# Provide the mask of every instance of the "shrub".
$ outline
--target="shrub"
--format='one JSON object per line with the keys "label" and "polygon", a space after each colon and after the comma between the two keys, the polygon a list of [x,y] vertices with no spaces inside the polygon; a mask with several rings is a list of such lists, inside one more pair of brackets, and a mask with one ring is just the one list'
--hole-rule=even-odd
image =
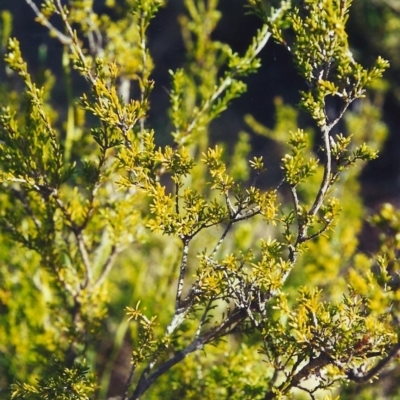
{"label": "shrub", "polygon": [[[324,396],[352,396],[352,383],[368,383],[386,369],[398,352],[398,211],[386,204],[370,221],[383,233],[374,251],[366,254],[357,249],[364,213],[359,193],[358,177],[363,163],[375,158],[387,132],[373,98],[385,89],[381,77],[389,62],[379,57],[371,68],[365,68],[353,59],[345,29],[351,1],[332,0],[284,1],[276,8],[266,8],[261,0],[248,0],[248,10],[261,18],[263,24],[242,56],[211,37],[220,17],[217,1],[185,0],[186,14],[180,19],[187,52],[187,64],[171,72],[170,103],[171,139],[168,145],[158,145],[155,131],[148,125],[153,66],[146,35],[152,19],[164,4],[163,0],[106,1],[110,14],[95,14],[92,1],[46,0],[40,8],[26,0],[50,35],[63,45],[67,97],[66,112],[58,111],[52,100],[53,74],[45,72],[40,85],[31,76],[16,39],[9,39],[5,59],[9,76],[19,76],[23,96],[3,83],[0,122],[1,239],[0,344],[3,391],[11,384],[12,399],[84,399],[117,396],[122,399],[157,398],[279,399]],[[298,126],[298,111],[276,99],[276,127],[266,128],[249,115],[245,118],[251,130],[279,142],[282,181],[274,187],[265,186],[267,160],[252,155],[248,133],[242,132],[230,154],[225,143],[210,143],[210,124],[246,90],[245,78],[260,68],[259,54],[270,39],[285,46],[305,84],[299,107],[312,118],[313,126]],[[123,365],[122,380],[116,379],[117,359],[130,354],[130,366]],[[78,100],[73,96],[77,81],[82,89]],[[358,395],[368,398],[368,389]],[[388,395],[382,387],[377,394]]]}

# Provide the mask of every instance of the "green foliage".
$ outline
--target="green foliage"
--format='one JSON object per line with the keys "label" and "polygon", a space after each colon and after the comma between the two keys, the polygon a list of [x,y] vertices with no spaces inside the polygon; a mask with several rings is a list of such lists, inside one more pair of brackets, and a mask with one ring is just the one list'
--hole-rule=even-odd
{"label": "green foliage", "polygon": [[[362,108],[348,109],[352,102],[366,96],[368,87],[381,93],[380,77],[389,64],[380,57],[370,70],[355,62],[349,48],[346,27],[351,1],[330,0],[281,3],[280,8],[267,10],[261,0],[250,0],[248,5],[265,23],[242,56],[233,52],[229,46],[211,38],[221,16],[217,1],[185,0],[186,15],[179,17],[189,61],[181,68],[171,72],[170,111],[172,145],[159,146],[147,121],[154,82],[150,78],[154,66],[147,45],[147,28],[164,2],[159,0],[106,1],[114,17],[95,14],[92,1],[74,1],[46,0],[40,9],[28,0],[40,23],[64,46],[64,72],[71,81],[77,73],[87,83],[78,100],[69,92],[65,125],[51,103],[52,76],[45,73],[45,85],[38,85],[29,73],[17,40],[9,39],[5,62],[23,84],[22,98],[3,92],[0,119],[1,249],[1,256],[0,320],[1,386],[11,386],[12,399],[86,399],[107,397],[111,373],[116,367],[115,354],[130,352],[130,365],[125,372],[125,383],[117,389],[121,399],[155,398],[283,399],[310,396],[345,394],[350,383],[368,382],[379,375],[398,353],[399,286],[398,282],[399,212],[387,204],[370,220],[382,233],[375,253],[366,255],[357,250],[363,215],[357,180],[362,163],[376,158],[386,132],[375,97],[365,99]],[[307,87],[301,94],[300,108],[312,118],[315,127],[299,127],[297,110],[277,99],[275,128],[265,128],[250,116],[245,117],[251,129],[280,143],[282,180],[277,187],[265,189],[262,179],[269,165],[263,157],[252,157],[249,134],[242,132],[231,156],[223,142],[209,146],[209,125],[246,90],[245,77],[260,68],[259,54],[271,37],[286,47]],[[328,116],[328,101],[334,96],[342,103],[334,116]],[[337,132],[339,121],[345,123],[345,132]],[[52,22],[58,18],[63,28],[59,30]],[[8,36],[6,22],[1,38]]]}
{"label": "green foliage", "polygon": [[26,384],[17,383],[12,385],[13,393],[11,399],[18,399],[22,398],[29,399],[50,399],[65,400],[69,399],[74,400],[87,400],[93,394],[95,387],[92,381],[87,377],[89,369],[85,364],[76,363],[70,368],[64,368],[59,360],[54,359],[49,364],[49,370],[47,371],[46,378],[39,379],[36,387]]}

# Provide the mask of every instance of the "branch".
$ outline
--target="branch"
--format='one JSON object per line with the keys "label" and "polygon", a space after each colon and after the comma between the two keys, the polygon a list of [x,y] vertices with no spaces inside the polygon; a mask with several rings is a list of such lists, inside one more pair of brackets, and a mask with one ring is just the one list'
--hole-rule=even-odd
{"label": "branch", "polygon": [[168,360],[158,367],[152,374],[148,375],[148,366],[140,378],[138,384],[129,400],[138,400],[151,386],[157,379],[175,365],[184,359],[188,355],[195,351],[203,349],[204,345],[223,336],[227,329],[241,320],[246,317],[247,314],[242,310],[237,309],[217,327],[212,329],[208,333],[196,338],[186,347],[184,349],[177,352]]}
{"label": "branch", "polygon": [[200,339],[195,340],[188,346],[184,349],[178,352],[176,352],[174,356],[164,363],[155,371],[147,377],[143,373],[132,395],[128,400],[138,400],[142,394],[144,394],[157,379],[175,365],[181,361],[189,354],[195,351],[203,348],[204,344]]}
{"label": "branch", "polygon": [[[288,376],[286,380],[280,385],[279,390],[283,392],[283,394],[293,387],[297,387],[303,390],[305,390],[301,387],[299,387],[300,382],[311,374],[314,373],[334,361],[326,352],[321,352],[316,358],[310,359],[308,363],[296,373],[292,377]],[[271,400],[275,397],[272,390],[268,390],[264,396],[264,400]]]}
{"label": "branch", "polygon": [[311,374],[316,372],[327,365],[333,362],[333,360],[326,352],[321,352],[317,357],[309,360],[309,362],[294,375],[290,382],[290,387],[297,387],[303,379],[307,378]]}
{"label": "branch", "polygon": [[400,350],[400,342],[398,342],[390,351],[386,357],[381,360],[372,368],[368,371],[365,372],[355,369],[350,370],[346,372],[347,377],[351,380],[358,383],[363,383],[367,382],[382,371],[387,364],[393,359],[397,356]]}
{"label": "branch", "polygon": [[[171,336],[174,331],[181,325],[185,318],[185,317],[191,306],[191,294],[188,295],[189,301],[184,301],[185,305],[182,305],[182,300],[181,298],[185,272],[187,263],[187,256],[189,248],[189,239],[184,239],[184,245],[181,264],[176,297],[176,305],[175,313],[166,329],[164,338]],[[156,364],[158,360],[160,353],[159,351],[164,343],[160,343],[154,353],[153,359],[148,364],[142,373],[133,395],[130,399],[140,398],[134,396],[139,396],[144,393],[158,376],[152,380],[150,384],[147,383],[149,374]],[[129,399],[127,393],[132,381],[134,371],[135,367],[132,367],[127,381],[125,385],[125,392],[123,400]],[[139,395],[135,395],[138,391]]]}

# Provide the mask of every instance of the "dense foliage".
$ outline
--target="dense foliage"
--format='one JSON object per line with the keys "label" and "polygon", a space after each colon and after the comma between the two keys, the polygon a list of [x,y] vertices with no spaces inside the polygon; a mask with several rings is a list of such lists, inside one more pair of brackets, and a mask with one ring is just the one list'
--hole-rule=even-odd
{"label": "dense foliage", "polygon": [[[387,87],[381,76],[390,64],[380,56],[368,69],[359,64],[350,50],[346,28],[352,0],[281,1],[274,9],[260,0],[247,0],[247,11],[258,16],[263,24],[243,54],[236,54],[229,45],[212,39],[221,16],[217,0],[185,0],[186,14],[179,17],[188,59],[182,68],[170,71],[170,145],[157,145],[157,134],[148,122],[151,103],[153,63],[146,33],[164,0],[106,0],[109,13],[95,14],[92,0],[47,0],[39,7],[31,0],[25,0],[52,37],[63,46],[63,68],[67,103],[61,111],[52,100],[57,77],[46,71],[35,79],[24,60],[18,41],[10,36],[11,14],[2,13],[1,43],[6,50],[4,68],[9,80],[0,86],[0,261],[0,394],[15,399],[150,399],[265,399],[308,398],[385,398],[399,394],[395,385],[367,384],[384,373],[387,382],[396,382],[399,325],[399,280],[400,212],[388,203],[368,219],[378,233],[376,247],[367,253],[359,251],[358,238],[366,212],[360,199],[358,180],[363,163],[376,158],[387,132],[381,118],[380,99]],[[246,77],[260,70],[259,54],[272,39],[287,50],[304,84],[298,110],[276,98],[275,127],[267,128],[250,115],[246,117],[249,131],[272,139],[281,153],[281,182],[274,187],[267,187],[268,160],[251,154],[250,133],[240,132],[234,147],[210,141],[210,124],[246,91]],[[299,125],[299,111],[309,114],[312,126]],[[79,86],[79,99],[73,96]]]}

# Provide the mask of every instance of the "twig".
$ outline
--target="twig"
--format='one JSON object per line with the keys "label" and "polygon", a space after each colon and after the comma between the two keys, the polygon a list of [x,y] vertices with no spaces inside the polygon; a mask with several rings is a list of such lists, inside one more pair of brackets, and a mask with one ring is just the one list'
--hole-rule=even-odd
{"label": "twig", "polygon": [[133,377],[134,372],[136,368],[136,365],[134,364],[133,363],[130,369],[128,378],[125,384],[123,398],[122,396],[122,400],[128,400],[129,398],[129,389],[132,383]]}
{"label": "twig", "polygon": [[214,248],[210,254],[209,257],[213,257],[216,254],[223,242],[231,228],[233,224],[233,220],[231,219],[228,223],[228,224],[221,236]]}
{"label": "twig", "polygon": [[323,203],[326,194],[330,185],[331,175],[331,152],[329,136],[330,130],[331,129],[330,125],[325,125],[322,129],[325,154],[324,173],[322,182],[316,198],[310,210],[309,211],[309,215],[312,216],[316,215]]}
{"label": "twig", "polygon": [[331,224],[332,222],[332,220],[329,220],[322,228],[313,234],[306,237],[304,237],[303,242],[304,242],[312,240],[316,238],[325,232]]}
{"label": "twig", "polygon": [[[142,106],[145,101],[145,89],[144,85],[145,85],[144,79],[147,72],[147,68],[146,67],[147,63],[146,42],[146,38],[145,29],[143,25],[143,18],[141,12],[140,31],[140,47],[142,58],[142,66],[140,88],[140,99]],[[144,122],[145,124],[145,119],[143,116],[139,121],[140,128],[141,140],[143,140],[143,136],[145,129]]]}
{"label": "twig", "polygon": [[229,221],[225,229],[217,243],[212,251],[208,257],[212,257],[216,254],[226,237],[232,227],[234,223],[250,218],[260,213],[262,211],[258,208],[253,209],[255,210],[250,210],[244,215],[241,214],[244,208],[241,206],[238,207],[236,211],[234,209],[229,199],[226,197],[226,203],[227,207],[230,217]]}
{"label": "twig", "polygon": [[181,307],[181,300],[184,282],[187,263],[189,248],[189,239],[184,237],[183,242],[183,246],[181,262],[177,288],[176,294],[175,309],[177,312]]}
{"label": "twig", "polygon": [[84,240],[82,233],[82,231],[76,231],[78,232],[74,232],[77,242],[79,251],[85,270],[85,277],[84,281],[82,285],[82,288],[87,288],[91,282],[92,280],[92,268],[91,263],[85,241]]}
{"label": "twig", "polygon": [[[196,125],[201,116],[208,111],[208,110],[212,105],[226,89],[232,85],[236,76],[244,64],[247,64],[254,60],[261,51],[266,45],[272,35],[267,24],[265,24],[262,28],[259,35],[261,38],[258,43],[254,50],[254,54],[250,59],[246,58],[242,59],[242,61],[234,70],[231,75],[225,77],[216,89],[214,93],[206,100],[200,110],[196,114],[193,118],[185,132],[186,135],[190,134]],[[285,9],[285,3],[279,8],[277,9],[270,19],[271,23],[278,19],[278,18]]]}
{"label": "twig", "polygon": [[[103,38],[101,33],[98,28],[93,22],[93,21],[90,17],[86,19],[87,24],[93,29],[87,33],[88,41],[91,54],[96,55],[94,56],[99,56],[103,50]],[[91,6],[90,8],[90,12],[93,12],[93,8]],[[88,11],[87,9],[84,11]]]}
{"label": "twig", "polygon": [[206,307],[205,308],[201,318],[197,329],[195,333],[194,338],[196,339],[200,337],[201,329],[203,326],[205,322],[208,315],[208,313],[211,308],[211,306],[213,301],[211,298],[208,302]]}
{"label": "twig", "polygon": [[90,284],[92,280],[92,268],[88,250],[82,233],[82,228],[77,225],[68,211],[62,201],[59,197],[56,189],[55,188],[51,194],[57,205],[70,225],[72,233],[74,234],[77,244],[78,248],[85,270],[85,278],[82,284],[82,288],[86,288]]}
{"label": "twig", "polygon": [[306,232],[306,225],[304,225],[304,221],[301,220],[300,215],[300,203],[298,198],[297,191],[295,186],[290,186],[290,190],[292,195],[293,204],[294,204],[296,218],[297,222],[298,230],[296,242],[296,245],[302,242]]}
{"label": "twig", "polygon": [[30,205],[26,195],[24,195],[21,191],[11,187],[10,190],[17,199],[19,199],[24,208],[27,213],[31,218],[38,232],[41,228],[41,223],[36,217]]}
{"label": "twig", "polygon": [[49,21],[43,14],[32,0],[25,0],[26,2],[31,8],[36,15],[38,20],[40,23],[48,28],[52,34],[56,36],[57,38],[62,44],[70,46],[72,43],[72,39],[68,36],[64,34],[55,27]]}
{"label": "twig", "polygon": [[309,213],[310,216],[314,216],[319,210],[324,200],[326,194],[331,184],[332,177],[331,176],[331,170],[332,166],[331,153],[330,140],[329,136],[332,129],[342,118],[349,106],[355,99],[355,98],[346,101],[339,114],[334,120],[322,127],[323,140],[324,144],[324,149],[326,153],[325,157],[324,170],[324,174],[322,182],[316,198],[313,205],[310,210]]}
{"label": "twig", "polygon": [[225,201],[230,217],[233,217],[235,214],[235,210],[229,197],[229,191],[225,191],[224,195],[225,199]]}
{"label": "twig", "polygon": [[179,189],[180,187],[179,182],[176,182],[175,187],[175,211],[178,216],[180,214],[179,199]]}
{"label": "twig", "polygon": [[[68,21],[67,15],[65,13],[62,5],[60,0],[55,0],[56,5],[63,22],[66,28],[70,38],[70,42],[69,44],[71,49],[75,52],[82,63],[86,65],[86,59],[79,45],[78,46],[76,35]],[[87,77],[90,81],[93,86],[96,84],[96,79],[88,69],[87,73]],[[31,1],[27,0],[25,1]]]}
{"label": "twig", "polygon": [[95,209],[93,205],[97,194],[99,189],[101,185],[101,176],[102,170],[105,165],[107,160],[106,153],[109,148],[109,138],[107,132],[107,126],[103,123],[103,128],[105,133],[104,144],[101,148],[101,153],[99,157],[98,156],[99,161],[96,170],[96,175],[94,181],[93,186],[90,192],[89,203],[88,210],[83,221],[80,225],[80,227],[82,230],[86,228]]}
{"label": "twig", "polygon": [[328,124],[328,128],[330,132],[334,126],[343,118],[343,116],[352,102],[356,99],[354,98],[347,100],[346,102],[339,113],[339,115],[332,121]]}
{"label": "twig", "polygon": [[93,288],[95,288],[101,285],[107,277],[111,270],[114,264],[114,262],[119,252],[119,248],[115,245],[113,245],[111,249],[111,251],[108,257],[103,266],[102,271],[100,275],[96,281],[93,286]]}
{"label": "twig", "polygon": [[291,186],[290,189],[292,196],[293,201],[296,213],[297,218],[299,218],[300,210],[300,205],[297,193],[296,188],[295,186]]}
{"label": "twig", "polygon": [[312,400],[316,400],[315,395],[314,396],[315,389],[313,389],[311,390],[302,386],[298,385],[297,388],[300,390],[304,391],[310,395],[311,399]]}

